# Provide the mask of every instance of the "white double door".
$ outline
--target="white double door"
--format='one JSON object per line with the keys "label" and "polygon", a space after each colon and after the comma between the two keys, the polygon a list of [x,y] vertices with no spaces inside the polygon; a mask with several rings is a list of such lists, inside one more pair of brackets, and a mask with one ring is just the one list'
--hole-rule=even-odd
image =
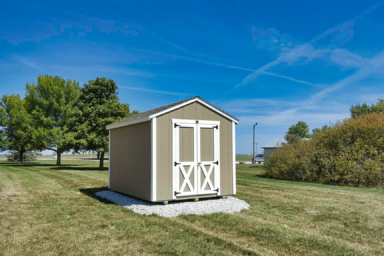
{"label": "white double door", "polygon": [[188,196],[210,194],[215,194],[220,195],[220,121],[214,121],[194,120],[174,119],[172,121],[173,145],[173,198],[184,196]]}

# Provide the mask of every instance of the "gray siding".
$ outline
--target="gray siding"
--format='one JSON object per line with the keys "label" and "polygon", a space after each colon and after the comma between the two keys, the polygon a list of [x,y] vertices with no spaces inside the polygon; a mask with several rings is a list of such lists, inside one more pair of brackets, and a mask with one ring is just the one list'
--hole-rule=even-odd
{"label": "gray siding", "polygon": [[232,183],[233,179],[232,132],[232,121],[220,115],[199,103],[195,102],[183,107],[167,113],[161,116],[157,117],[157,197],[157,201],[168,200],[172,200],[172,126],[171,119],[178,119],[205,120],[220,121],[220,177],[221,195],[229,195],[233,194],[233,190]]}
{"label": "gray siding", "polygon": [[119,192],[149,201],[151,200],[151,122],[144,122],[110,130],[111,141],[110,142],[110,188],[115,191]]}

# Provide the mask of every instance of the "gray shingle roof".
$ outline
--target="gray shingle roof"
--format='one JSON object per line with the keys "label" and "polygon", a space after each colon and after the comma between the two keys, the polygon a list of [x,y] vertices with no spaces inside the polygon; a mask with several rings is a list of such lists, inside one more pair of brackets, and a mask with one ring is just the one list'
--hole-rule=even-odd
{"label": "gray shingle roof", "polygon": [[202,101],[216,109],[221,112],[225,114],[238,121],[240,121],[238,119],[229,114],[215,106],[206,101],[200,97],[199,96],[195,96],[195,97],[190,98],[177,102],[164,106],[150,110],[143,112],[140,113],[125,119],[119,121],[112,124],[112,125],[128,121],[130,121],[142,118],[147,117],[151,115],[162,111],[172,107],[183,103],[197,98]]}

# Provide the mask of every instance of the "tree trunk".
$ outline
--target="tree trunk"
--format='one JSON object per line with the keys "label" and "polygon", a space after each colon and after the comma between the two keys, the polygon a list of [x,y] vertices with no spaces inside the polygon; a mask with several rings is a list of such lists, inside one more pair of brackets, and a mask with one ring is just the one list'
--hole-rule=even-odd
{"label": "tree trunk", "polygon": [[23,159],[24,151],[19,151],[19,161],[22,165],[23,162]]}
{"label": "tree trunk", "polygon": [[57,161],[56,165],[60,166],[61,164],[61,151],[59,150],[57,150]]}
{"label": "tree trunk", "polygon": [[100,159],[100,153],[102,152],[98,151],[97,152],[97,159]]}
{"label": "tree trunk", "polygon": [[104,152],[99,152],[101,153],[100,162],[99,169],[103,169],[104,167]]}

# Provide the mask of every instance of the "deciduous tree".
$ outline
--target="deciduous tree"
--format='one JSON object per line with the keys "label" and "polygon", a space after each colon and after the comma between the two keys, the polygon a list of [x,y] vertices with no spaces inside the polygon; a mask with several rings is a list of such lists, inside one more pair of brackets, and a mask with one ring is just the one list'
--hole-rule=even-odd
{"label": "deciduous tree", "polygon": [[34,119],[31,114],[27,110],[25,100],[22,100],[19,95],[5,95],[1,98],[0,105],[0,150],[13,150],[18,152],[19,158],[19,162],[23,164],[23,157],[25,152],[35,149],[37,144],[41,143],[44,138],[44,132],[41,128],[36,128]]}
{"label": "deciduous tree", "polygon": [[80,88],[78,82],[70,80],[65,80],[57,76],[44,75],[44,76],[37,76],[37,84],[26,84],[26,95],[25,99],[28,112],[31,113],[35,120],[36,127],[39,127],[44,130],[45,138],[37,147],[39,150],[48,149],[57,153],[57,165],[61,165],[61,154],[64,152],[69,151],[74,147],[75,143],[76,131],[70,131],[67,125],[69,117],[70,119],[74,105],[80,94]]}
{"label": "deciduous tree", "polygon": [[296,125],[292,125],[289,129],[288,133],[286,134],[285,138],[288,144],[291,144],[296,142],[302,139],[303,138],[310,138],[311,136],[308,132],[309,130],[308,125],[303,121],[299,121]]}
{"label": "deciduous tree", "polygon": [[77,137],[76,150],[85,150],[100,151],[100,169],[103,169],[104,159],[104,152],[108,151],[108,131],[106,130],[106,126],[117,121],[137,113],[137,111],[130,112],[129,104],[120,104],[117,90],[118,88],[113,80],[102,77],[85,83],[81,91],[74,114],[71,120],[71,129],[77,132]]}
{"label": "deciduous tree", "polygon": [[365,103],[361,104],[352,105],[350,109],[351,117],[355,118],[362,115],[377,112],[384,112],[384,100],[382,99],[378,99],[378,102],[375,104],[373,104],[370,106]]}

